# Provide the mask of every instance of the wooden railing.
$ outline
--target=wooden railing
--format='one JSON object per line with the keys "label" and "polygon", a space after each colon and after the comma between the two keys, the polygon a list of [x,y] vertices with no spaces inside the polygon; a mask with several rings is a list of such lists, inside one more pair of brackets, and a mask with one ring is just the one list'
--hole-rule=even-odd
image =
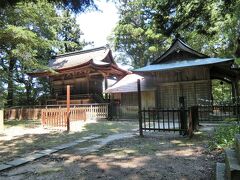
{"label": "wooden railing", "polygon": [[29,119],[33,120],[37,120],[41,119],[41,110],[44,108],[42,107],[27,108],[21,107],[16,107],[12,108],[4,109],[4,119],[13,120],[29,120]]}
{"label": "wooden railing", "polygon": [[[42,109],[42,124],[43,126],[52,127],[67,127],[67,125],[68,113],[66,108],[51,108],[49,109]],[[85,110],[77,108],[71,108],[70,110],[69,121],[82,121],[80,120],[86,121],[86,114]]]}
{"label": "wooden railing", "polygon": [[[4,109],[4,119],[13,120],[13,119],[18,120],[23,120],[21,119],[28,120],[26,119],[40,120],[42,115],[41,113],[43,109],[59,109],[66,108],[66,105],[50,105],[46,106],[26,107],[14,107],[12,108]],[[108,118],[108,105],[107,103],[103,103],[99,104],[100,103],[97,103],[93,104],[73,104],[70,106],[73,111],[74,108],[77,109],[85,110],[86,114],[86,119],[91,119]]]}
{"label": "wooden railing", "polygon": [[43,126],[58,127],[66,127],[67,125],[67,111],[63,111],[62,109],[42,109],[42,124]]}

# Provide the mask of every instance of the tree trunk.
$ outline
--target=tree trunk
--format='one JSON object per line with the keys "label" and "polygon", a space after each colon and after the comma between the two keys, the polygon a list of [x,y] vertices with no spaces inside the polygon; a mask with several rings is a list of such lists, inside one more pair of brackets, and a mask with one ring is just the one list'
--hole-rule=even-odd
{"label": "tree trunk", "polygon": [[238,59],[240,56],[240,36],[238,36],[237,41],[237,47],[235,53],[235,55]]}
{"label": "tree trunk", "polygon": [[7,93],[8,91],[7,98],[7,106],[9,107],[13,106],[13,96],[14,90],[13,91],[14,86],[13,88],[14,84],[13,77],[14,71],[14,67],[16,63],[16,59],[10,59],[9,63],[8,74],[7,85],[8,83]]}
{"label": "tree trunk", "polygon": [[26,98],[27,102],[26,102],[28,105],[32,105],[33,104],[31,96],[32,87],[31,82],[32,82],[32,78],[30,77],[29,76],[28,81],[27,80],[25,84],[26,94]]}

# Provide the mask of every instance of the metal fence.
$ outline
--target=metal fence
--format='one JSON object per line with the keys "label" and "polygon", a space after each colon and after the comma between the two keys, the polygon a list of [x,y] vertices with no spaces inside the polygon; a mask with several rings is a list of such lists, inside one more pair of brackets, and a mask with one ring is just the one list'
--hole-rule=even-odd
{"label": "metal fence", "polygon": [[225,122],[232,121],[239,121],[240,119],[240,106],[238,105],[212,105],[214,106],[208,105],[210,106],[198,106],[199,120],[200,121],[210,121],[214,122],[221,121],[227,121]]}
{"label": "metal fence", "polygon": [[183,109],[144,109],[139,112],[140,127],[140,131],[173,131],[177,131],[181,134],[187,134],[188,128],[188,120],[189,116],[188,112],[190,111]]}
{"label": "metal fence", "polygon": [[197,106],[193,106],[185,110],[185,108],[184,107],[177,109],[147,109],[140,110],[138,115],[139,119],[139,132],[141,136],[143,135],[143,131],[158,131],[179,132],[180,135],[187,135],[191,137],[193,136],[193,131],[198,129],[199,121],[198,111],[198,107]]}

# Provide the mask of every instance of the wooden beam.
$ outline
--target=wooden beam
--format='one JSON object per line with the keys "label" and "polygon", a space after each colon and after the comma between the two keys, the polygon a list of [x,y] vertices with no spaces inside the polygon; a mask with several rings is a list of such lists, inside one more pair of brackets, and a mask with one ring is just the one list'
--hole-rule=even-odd
{"label": "wooden beam", "polygon": [[139,130],[140,136],[143,136],[142,123],[142,111],[141,113],[142,109],[141,96],[141,90],[140,79],[138,79],[137,82],[138,96],[138,114],[139,118],[138,116],[139,120]]}
{"label": "wooden beam", "polygon": [[70,85],[67,85],[67,130],[69,133],[70,129]]}
{"label": "wooden beam", "polygon": [[181,81],[167,82],[162,82],[156,81],[155,83],[161,86],[176,85],[184,84],[191,83],[204,83],[205,82],[206,83],[210,80],[192,80],[188,81]]}

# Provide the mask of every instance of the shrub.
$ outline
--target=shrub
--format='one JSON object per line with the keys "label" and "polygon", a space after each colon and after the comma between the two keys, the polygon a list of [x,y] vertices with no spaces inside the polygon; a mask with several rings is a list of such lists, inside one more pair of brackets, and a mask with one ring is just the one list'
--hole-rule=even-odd
{"label": "shrub", "polygon": [[229,147],[232,147],[234,143],[234,140],[235,134],[240,133],[240,126],[238,125],[222,125],[216,129],[214,133],[212,138],[209,143],[209,146],[211,150],[217,149],[221,149]]}

